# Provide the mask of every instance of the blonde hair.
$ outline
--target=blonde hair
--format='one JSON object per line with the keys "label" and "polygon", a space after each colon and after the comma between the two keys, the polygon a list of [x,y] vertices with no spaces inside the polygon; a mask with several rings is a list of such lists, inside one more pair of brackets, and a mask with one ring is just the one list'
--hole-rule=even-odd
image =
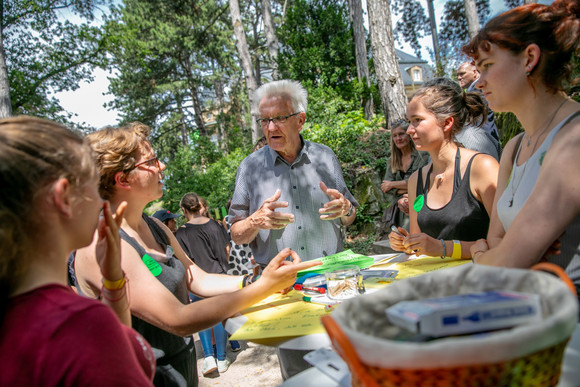
{"label": "blonde hair", "polygon": [[108,200],[115,194],[115,176],[117,172],[129,172],[134,168],[140,155],[140,152],[144,146],[150,146],[148,139],[151,131],[149,127],[139,122],[134,122],[122,127],[106,127],[87,136],[90,146],[96,154],[96,163],[100,176],[99,192],[102,198]]}
{"label": "blonde hair", "polygon": [[391,153],[391,172],[396,174],[397,170],[403,170],[402,155],[402,151],[398,148],[396,146],[393,139],[393,132],[395,129],[402,128],[405,132],[405,133],[409,138],[409,146],[413,152],[416,148],[414,143],[406,132],[409,125],[408,121],[404,119],[396,121],[391,124],[391,135],[390,139]]}
{"label": "blonde hair", "polygon": [[0,277],[2,303],[6,292],[14,286],[27,269],[28,264],[25,260],[29,247],[35,245],[35,237],[41,230],[42,216],[38,217],[38,202],[52,187],[54,182],[65,177],[73,188],[79,188],[96,175],[95,167],[91,150],[82,138],[62,125],[43,119],[26,116],[20,116],[0,120]]}

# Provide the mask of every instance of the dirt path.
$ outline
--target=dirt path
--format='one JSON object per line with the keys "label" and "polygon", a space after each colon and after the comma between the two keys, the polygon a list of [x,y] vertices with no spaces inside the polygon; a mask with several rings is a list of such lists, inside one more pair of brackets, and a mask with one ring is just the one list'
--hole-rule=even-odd
{"label": "dirt path", "polygon": [[243,387],[266,386],[277,386],[282,383],[278,360],[275,348],[258,345],[253,343],[241,342],[241,350],[237,352],[232,352],[229,345],[227,347],[227,356],[231,363],[229,368],[224,374],[219,374],[217,371],[205,377],[200,373],[203,365],[203,353],[197,333],[195,336],[195,343],[197,355],[197,364],[199,376],[199,387],[220,386],[238,386]]}

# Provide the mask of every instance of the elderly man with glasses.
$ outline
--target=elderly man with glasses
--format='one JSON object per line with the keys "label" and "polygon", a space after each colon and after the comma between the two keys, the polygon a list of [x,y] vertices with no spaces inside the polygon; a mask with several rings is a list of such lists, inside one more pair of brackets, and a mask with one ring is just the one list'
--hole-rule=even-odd
{"label": "elderly man with glasses", "polygon": [[[229,213],[232,220],[231,237],[238,244],[249,243],[256,261],[263,267],[283,248],[288,247],[297,252],[302,260],[310,260],[337,253],[343,250],[342,226],[348,226],[354,221],[358,203],[346,187],[338,159],[331,149],[323,145],[304,140],[300,133],[306,120],[307,92],[300,83],[288,80],[281,80],[264,84],[256,91],[253,103],[258,104],[260,116],[257,120],[262,128],[268,145],[246,157],[238,168],[235,189]],[[305,368],[305,362],[300,358],[303,364],[295,364],[297,357],[288,362],[280,355],[282,375],[285,379]]]}

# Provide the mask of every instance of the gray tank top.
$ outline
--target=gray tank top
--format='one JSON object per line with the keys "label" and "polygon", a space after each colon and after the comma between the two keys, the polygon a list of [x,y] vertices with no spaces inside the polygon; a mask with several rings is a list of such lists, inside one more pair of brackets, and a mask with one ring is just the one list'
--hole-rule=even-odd
{"label": "gray tank top", "polygon": [[[529,197],[536,184],[544,157],[559,130],[578,115],[580,115],[580,110],[570,115],[552,130],[540,146],[530,158],[519,166],[514,162],[509,182],[497,204],[498,216],[506,232]],[[580,295],[580,214],[568,225],[562,238],[561,254],[557,256],[550,256],[549,261],[563,268],[574,283]],[[517,151],[516,160],[521,148],[521,141]]]}

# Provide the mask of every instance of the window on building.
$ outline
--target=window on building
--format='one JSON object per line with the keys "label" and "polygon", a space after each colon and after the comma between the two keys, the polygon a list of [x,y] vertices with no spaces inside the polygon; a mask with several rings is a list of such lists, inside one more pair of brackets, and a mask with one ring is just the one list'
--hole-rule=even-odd
{"label": "window on building", "polygon": [[421,70],[418,68],[416,68],[412,70],[413,77],[413,81],[415,82],[419,82],[423,80],[422,79]]}

